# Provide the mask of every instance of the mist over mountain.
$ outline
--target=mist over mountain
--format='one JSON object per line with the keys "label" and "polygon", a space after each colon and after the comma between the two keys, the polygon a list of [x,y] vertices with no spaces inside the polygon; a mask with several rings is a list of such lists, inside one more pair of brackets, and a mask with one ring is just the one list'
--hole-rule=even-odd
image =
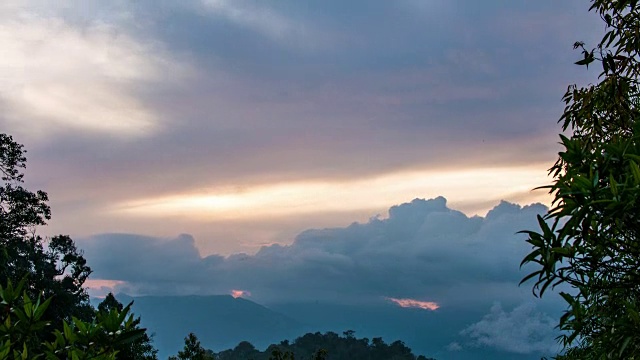
{"label": "mist over mountain", "polygon": [[[159,359],[165,359],[183,347],[183,338],[193,331],[198,336],[206,348],[222,350],[234,346],[240,341],[247,340],[258,347],[265,347],[271,343],[297,336],[307,328],[301,323],[291,318],[251,301],[226,295],[200,296],[191,295],[183,296],[152,296],[132,297],[125,294],[117,294],[116,298],[124,304],[134,301],[132,309],[137,316],[141,316],[141,323],[153,336],[154,345],[159,349]],[[99,298],[92,301],[99,302]]]}
{"label": "mist over mountain", "polygon": [[[281,304],[268,308],[246,299],[223,295],[199,296],[151,296],[133,297],[123,294],[117,294],[118,300],[126,304],[133,301],[133,312],[142,319],[142,325],[148,328],[159,351],[159,358],[164,359],[182,349],[184,336],[192,332],[196,334],[204,347],[217,352],[233,348],[241,342],[246,340],[262,351],[270,344],[277,344],[285,340],[292,341],[306,333],[333,332],[340,334],[348,330],[353,330],[357,336],[371,339],[379,337],[388,343],[399,340],[411,348],[415,353],[438,359],[451,359],[468,360],[477,359],[536,360],[548,353],[542,348],[536,348],[535,338],[528,344],[519,343],[507,335],[504,340],[522,348],[517,351],[497,349],[489,343],[470,345],[451,341],[460,338],[460,329],[468,328],[472,319],[481,319],[486,311],[469,308],[442,309],[437,311],[398,307],[388,302],[364,305],[344,305],[318,302]],[[527,328],[526,322],[510,325]],[[508,318],[501,318],[502,323],[512,320]],[[96,304],[100,299],[92,299]],[[493,327],[497,324],[485,324]],[[489,339],[485,333],[485,341]]]}
{"label": "mist over mountain", "polygon": [[[361,337],[382,337],[387,341],[402,340],[417,353],[438,358],[476,359],[481,358],[538,359],[557,350],[555,323],[550,316],[562,312],[562,301],[552,294],[539,302],[532,299],[529,287],[517,285],[528,269],[520,269],[519,262],[529,249],[520,230],[536,226],[536,215],[547,210],[542,204],[523,206],[502,201],[484,216],[469,216],[448,207],[445,197],[418,199],[389,208],[388,217],[373,217],[367,222],[336,228],[307,230],[298,235],[291,244],[265,246],[255,254],[201,255],[192,236],[181,235],[173,239],[161,239],[133,234],[104,234],[80,241],[96,278],[115,282],[108,290],[137,295],[133,310],[142,317],[142,324],[154,332],[161,354],[175,353],[188,333],[195,332],[205,347],[220,351],[246,339],[259,347],[300,336],[307,332],[354,330]],[[244,300],[215,294],[240,294]]]}

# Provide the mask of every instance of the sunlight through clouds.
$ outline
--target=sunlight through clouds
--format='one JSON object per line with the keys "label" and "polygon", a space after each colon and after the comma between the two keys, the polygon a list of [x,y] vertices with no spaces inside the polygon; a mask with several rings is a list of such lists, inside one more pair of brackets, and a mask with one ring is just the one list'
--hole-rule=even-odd
{"label": "sunlight through clouds", "polygon": [[146,136],[158,131],[160,126],[158,116],[137,97],[134,88],[158,80],[163,73],[177,66],[166,59],[164,55],[146,44],[141,44],[121,31],[102,23],[94,23],[84,28],[77,28],[58,18],[50,17],[28,16],[24,15],[2,21],[0,25],[0,46],[3,50],[0,62],[0,104],[3,108],[3,115],[0,121],[13,131],[37,138],[67,130],[76,130],[122,137],[137,137]]}
{"label": "sunlight through clouds", "polygon": [[487,168],[445,171],[416,171],[393,173],[371,178],[346,181],[316,181],[266,184],[239,190],[233,188],[180,194],[128,201],[109,209],[111,213],[149,217],[169,217],[182,216],[195,220],[206,221],[216,219],[236,219],[259,218],[318,212],[348,211],[379,208],[419,194],[428,197],[443,194],[450,199],[452,204],[460,203],[461,210],[471,213],[478,213],[488,210],[493,204],[482,207],[487,200],[495,201],[515,199],[523,203],[540,202],[547,203],[549,199],[544,191],[531,192],[533,188],[545,183],[546,177],[543,164],[535,166],[522,167]]}
{"label": "sunlight through clouds", "polygon": [[119,280],[97,279],[90,279],[85,280],[84,287],[90,295],[95,298],[105,298],[108,293],[112,293],[116,292],[117,287],[125,284],[125,282]]}

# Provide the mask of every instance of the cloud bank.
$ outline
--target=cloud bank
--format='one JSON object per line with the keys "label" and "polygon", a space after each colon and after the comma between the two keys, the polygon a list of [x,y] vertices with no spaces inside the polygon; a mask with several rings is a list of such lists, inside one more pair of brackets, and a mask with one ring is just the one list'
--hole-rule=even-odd
{"label": "cloud bank", "polygon": [[[218,255],[201,256],[192,236],[184,234],[172,239],[162,239],[131,234],[105,234],[83,239],[79,243],[94,271],[92,276],[101,289],[138,295],[183,294],[228,294],[245,297],[262,304],[282,306],[293,303],[316,303],[364,306],[396,306],[440,314],[446,319],[459,317],[458,313],[475,314],[448,347],[448,351],[467,351],[480,347],[521,354],[545,354],[555,350],[554,320],[543,313],[559,311],[559,303],[546,303],[540,310],[530,303],[532,297],[529,286],[518,287],[519,281],[530,269],[519,270],[520,261],[530,249],[519,230],[536,228],[536,215],[546,212],[546,207],[539,204],[522,206],[502,201],[484,217],[469,216],[448,207],[445,197],[429,199],[418,199],[390,208],[386,218],[377,216],[364,223],[354,223],[347,227],[307,230],[298,235],[292,244],[263,246],[256,254],[237,253],[226,257]],[[498,302],[513,311],[505,311]],[[488,307],[490,312],[482,317]]]}
{"label": "cloud bank", "polygon": [[418,199],[390,208],[388,218],[375,217],[364,223],[354,223],[348,227],[305,231],[297,236],[291,245],[274,245],[262,247],[255,255],[240,253],[225,257],[218,255],[201,257],[191,236],[182,235],[174,239],[165,240],[137,235],[105,234],[82,240],[80,244],[94,270],[93,278],[122,281],[116,288],[134,294],[175,294],[196,293],[201,294],[228,293],[234,289],[242,289],[251,293],[254,300],[265,303],[318,300],[347,303],[386,301],[387,298],[410,299],[436,303],[442,307],[463,305],[472,302],[490,303],[497,300],[515,302],[530,294],[516,285],[523,276],[518,267],[528,248],[522,235],[514,234],[519,230],[536,227],[535,215],[546,211],[543,205],[521,206],[505,202],[500,203],[484,217],[471,217],[447,207],[445,198],[439,197],[431,200]]}
{"label": "cloud bank", "polygon": [[[461,334],[471,338],[471,346],[487,346],[514,353],[526,354],[535,353],[558,353],[561,349],[555,339],[558,335],[555,329],[558,321],[537,310],[535,305],[531,303],[525,303],[515,308],[510,312],[506,312],[499,303],[496,303],[482,320],[463,330]],[[459,350],[461,345],[453,342],[450,346],[452,351]]]}

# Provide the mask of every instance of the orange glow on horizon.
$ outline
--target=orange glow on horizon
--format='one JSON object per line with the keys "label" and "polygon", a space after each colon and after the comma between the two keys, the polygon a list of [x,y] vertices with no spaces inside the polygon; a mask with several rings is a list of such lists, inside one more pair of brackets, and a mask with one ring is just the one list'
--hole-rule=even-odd
{"label": "orange glow on horizon", "polygon": [[421,300],[409,299],[387,298],[389,300],[395,303],[399,306],[405,308],[417,308],[434,311],[441,307],[435,302],[419,301]]}
{"label": "orange glow on horizon", "polygon": [[245,297],[250,297],[251,295],[250,291],[233,289],[230,293],[232,297],[236,298]]}
{"label": "orange glow on horizon", "polygon": [[455,209],[465,212],[469,215],[480,215],[503,200],[527,204],[535,202],[549,203],[551,199],[546,191],[531,192],[532,188],[548,183],[546,172],[547,163],[527,166],[486,168],[446,171],[409,171],[386,174],[375,177],[341,181],[303,181],[272,183],[251,186],[238,190],[231,187],[205,190],[195,193],[186,193],[128,201],[111,208],[110,212],[126,216],[157,217],[175,217],[177,213],[189,219],[199,221],[245,219],[330,212],[352,211],[387,208],[392,205],[406,202],[416,198],[446,197]]}
{"label": "orange glow on horizon", "polygon": [[84,287],[88,289],[95,289],[106,288],[115,289],[116,286],[126,283],[123,281],[118,280],[98,279],[87,279],[84,283]]}
{"label": "orange glow on horizon", "polygon": [[84,288],[88,290],[87,291],[91,297],[103,299],[109,292],[114,293],[116,292],[116,287],[125,283],[125,282],[120,280],[98,279],[87,279],[84,284]]}

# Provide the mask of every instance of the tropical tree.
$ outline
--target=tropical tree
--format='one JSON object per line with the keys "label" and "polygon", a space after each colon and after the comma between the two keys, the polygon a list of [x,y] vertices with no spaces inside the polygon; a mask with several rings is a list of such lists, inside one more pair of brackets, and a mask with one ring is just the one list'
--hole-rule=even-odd
{"label": "tropical tree", "polygon": [[197,337],[194,333],[191,333],[184,339],[185,343],[183,350],[179,351],[176,356],[170,356],[168,360],[213,360],[214,358],[211,352],[202,347],[201,343]]}
{"label": "tropical tree", "polygon": [[0,170],[2,183],[0,183],[0,284],[6,284],[10,279],[14,284],[26,277],[25,290],[31,299],[41,296],[51,299],[52,305],[48,307],[46,317],[59,324],[64,320],[70,320],[73,316],[88,321],[93,315],[88,295],[82,286],[92,271],[70,237],[61,235],[47,240],[36,234],[36,227],[45,224],[51,217],[47,193],[40,191],[32,192],[23,187],[24,174],[20,171],[26,167],[26,158],[23,146],[14,141],[10,135],[0,134]]}
{"label": "tropical tree", "polygon": [[[51,322],[46,319],[46,313],[52,302],[52,298],[42,301],[40,297],[36,300],[29,298],[24,288],[26,281],[22,280],[15,288],[9,280],[6,287],[0,286],[0,359],[12,359],[19,360],[45,358],[49,360],[64,360],[68,359],[81,360],[116,360],[120,349],[124,348],[144,334],[144,329],[136,328],[133,316],[129,314],[129,306],[121,310],[115,309],[105,312],[100,312],[92,322],[86,322],[74,317],[69,321],[64,320],[61,327],[57,329],[50,329]],[[45,339],[42,335],[45,330],[51,331],[49,336]]]}
{"label": "tropical tree", "polygon": [[139,318],[135,319],[130,313],[130,306],[125,307],[108,299],[97,312],[89,305],[89,297],[83,285],[92,271],[70,237],[62,235],[46,240],[35,233],[38,226],[45,225],[51,216],[47,195],[44,191],[31,192],[24,187],[22,170],[27,166],[24,148],[5,133],[0,135],[0,286],[0,359],[27,359],[46,358],[51,360],[62,359],[155,359],[155,352],[144,329],[139,328]]}
{"label": "tropical tree", "polygon": [[536,264],[536,270],[524,278],[523,282],[534,279],[533,291],[536,296],[542,296],[548,288],[558,287],[569,308],[559,320],[559,329],[564,332],[560,339],[566,351],[560,358],[573,359],[640,359],[640,120],[639,97],[640,53],[640,10],[637,0],[592,0],[590,10],[600,14],[606,30],[602,39],[593,49],[580,42],[575,43],[574,48],[582,50],[582,58],[575,64],[587,67],[599,64],[602,69],[597,83],[584,87],[570,86],[563,97],[566,107],[559,121],[566,136],[560,135],[562,148],[557,161],[550,170],[554,182],[546,187],[555,198],[547,215],[538,218],[539,231],[525,231],[534,250],[523,259],[522,264]]}
{"label": "tropical tree", "polygon": [[277,344],[271,344],[262,352],[258,351],[249,343],[245,341],[240,343],[234,349],[230,349],[213,354],[215,359],[224,360],[250,359],[257,360],[320,360],[329,359],[340,360],[345,359],[396,360],[434,360],[421,355],[416,356],[402,341],[396,341],[389,345],[384,342],[382,338],[375,338],[370,342],[368,338],[359,339],[355,337],[355,332],[347,329],[342,336],[334,332],[327,332],[323,334],[319,332],[306,334],[296,339],[292,342],[285,340]]}
{"label": "tropical tree", "polygon": [[[157,360],[157,350],[153,346],[151,337],[145,332],[142,332],[137,338],[130,342],[124,344],[117,348],[118,352],[115,360]],[[122,312],[125,308],[122,303],[119,302],[112,293],[109,293],[101,303],[99,304],[97,309],[99,313],[107,314],[115,310],[118,312]],[[140,325],[141,319],[138,317],[131,322],[131,328],[137,330],[141,329]],[[127,305],[127,309],[133,305],[133,301]]]}

